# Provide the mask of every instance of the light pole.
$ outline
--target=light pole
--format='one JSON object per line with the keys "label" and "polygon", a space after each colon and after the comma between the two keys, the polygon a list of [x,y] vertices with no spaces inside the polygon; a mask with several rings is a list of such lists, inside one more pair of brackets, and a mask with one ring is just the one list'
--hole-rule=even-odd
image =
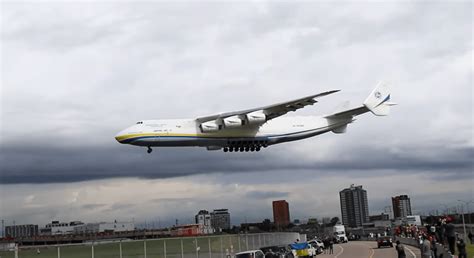
{"label": "light pole", "polygon": [[[461,204],[462,212],[463,228],[464,234],[463,238],[466,243],[467,243],[467,239],[465,223],[464,214],[464,206],[465,205]],[[457,201],[460,202],[465,203],[464,201],[460,200]]]}
{"label": "light pole", "polygon": [[469,204],[473,202],[472,200],[470,201],[457,200],[465,204],[467,209],[468,217],[468,222],[470,226],[470,231],[472,232],[471,216],[469,208]]}

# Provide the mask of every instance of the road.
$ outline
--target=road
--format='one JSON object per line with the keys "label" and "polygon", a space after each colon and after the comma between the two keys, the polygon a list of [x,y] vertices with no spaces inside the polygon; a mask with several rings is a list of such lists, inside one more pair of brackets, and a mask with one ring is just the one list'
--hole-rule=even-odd
{"label": "road", "polygon": [[[398,258],[395,248],[385,247],[377,248],[377,243],[374,241],[352,241],[344,244],[338,244],[334,246],[334,254],[323,254],[316,256],[319,258]],[[405,245],[405,252],[408,258],[412,258],[414,257],[419,258],[421,257],[419,249],[414,247]]]}

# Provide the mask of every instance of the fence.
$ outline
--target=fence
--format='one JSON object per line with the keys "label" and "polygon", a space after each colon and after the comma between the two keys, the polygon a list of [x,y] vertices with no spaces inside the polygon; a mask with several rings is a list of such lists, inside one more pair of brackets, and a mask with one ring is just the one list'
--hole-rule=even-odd
{"label": "fence", "polygon": [[305,236],[298,233],[264,233],[260,234],[250,234],[207,236],[158,239],[134,240],[117,240],[53,246],[39,246],[21,247],[9,252],[0,252],[0,258],[50,258],[54,257],[61,258],[171,258],[225,258],[233,255],[238,252],[256,249],[264,246],[279,245],[284,245],[292,243],[297,239],[305,241]]}

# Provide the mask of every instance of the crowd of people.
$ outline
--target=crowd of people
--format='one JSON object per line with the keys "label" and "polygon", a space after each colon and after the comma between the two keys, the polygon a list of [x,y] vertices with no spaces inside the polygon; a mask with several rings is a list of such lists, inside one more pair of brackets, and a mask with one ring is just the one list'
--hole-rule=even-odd
{"label": "crowd of people", "polygon": [[[431,225],[427,225],[426,227],[418,227],[414,225],[400,226],[395,229],[395,235],[398,236],[412,238],[416,239],[419,243],[421,252],[423,258],[439,257],[438,253],[440,253],[437,246],[438,243],[444,246],[445,249],[448,249],[451,254],[457,254],[459,258],[467,258],[466,248],[466,244],[462,238],[459,238],[452,223],[452,218],[448,217],[441,217],[437,222]],[[404,248],[399,248],[400,244],[398,240],[396,249],[400,258],[406,257],[404,251],[400,251]],[[473,239],[473,235],[470,231],[468,235],[472,245]]]}

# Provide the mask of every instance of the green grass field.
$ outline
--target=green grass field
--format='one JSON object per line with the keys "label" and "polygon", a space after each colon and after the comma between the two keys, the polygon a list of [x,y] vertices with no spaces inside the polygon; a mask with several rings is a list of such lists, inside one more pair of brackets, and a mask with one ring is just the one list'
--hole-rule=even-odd
{"label": "green grass field", "polygon": [[467,257],[469,258],[474,257],[474,245],[472,244],[467,244],[466,247],[467,253]]}
{"label": "green grass field", "polygon": [[[250,239],[249,244],[249,248],[246,247],[246,242],[244,238],[240,237],[240,246],[238,236],[223,236],[221,237],[198,237],[180,238],[149,240],[146,241],[146,247],[147,257],[161,258],[165,258],[165,246],[164,242],[166,242],[166,258],[181,258],[181,239],[183,247],[183,256],[186,258],[197,258],[196,247],[196,241],[199,248],[199,258],[221,258],[221,249],[224,254],[227,250],[233,248],[234,252],[239,252],[239,246],[241,250],[253,249],[252,243],[257,244],[257,239]],[[92,246],[90,245],[80,245],[60,246],[60,258],[81,258],[92,257]],[[19,253],[19,258],[53,258],[58,257],[58,250],[56,246],[39,247],[40,253],[37,253],[37,248],[20,249]],[[143,239],[140,241],[126,241],[122,242],[122,258],[144,258],[145,247]],[[118,258],[120,253],[120,244],[116,242],[114,243],[100,243],[94,245],[94,258]],[[14,252],[0,252],[0,258],[14,258]]]}

